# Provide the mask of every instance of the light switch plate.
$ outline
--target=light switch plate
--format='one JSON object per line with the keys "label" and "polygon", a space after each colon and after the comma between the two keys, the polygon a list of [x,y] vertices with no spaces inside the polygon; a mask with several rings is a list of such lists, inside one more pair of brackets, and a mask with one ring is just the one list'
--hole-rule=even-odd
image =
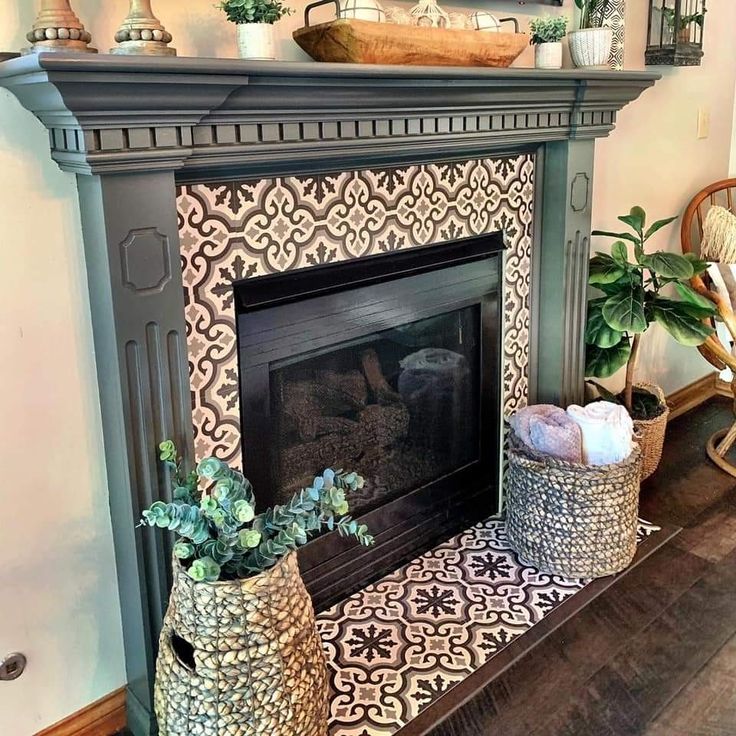
{"label": "light switch plate", "polygon": [[710,110],[707,108],[698,108],[697,139],[705,139],[709,137],[710,129]]}

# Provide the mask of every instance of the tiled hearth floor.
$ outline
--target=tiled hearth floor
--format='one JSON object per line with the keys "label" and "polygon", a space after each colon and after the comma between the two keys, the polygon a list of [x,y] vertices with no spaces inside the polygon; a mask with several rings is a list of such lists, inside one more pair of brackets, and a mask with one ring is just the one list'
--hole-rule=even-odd
{"label": "tiled hearth floor", "polygon": [[[318,616],[318,627],[328,654],[332,691],[330,736],[382,736],[394,733],[479,668],[590,582],[583,579],[567,579],[542,572],[521,562],[507,543],[503,522],[494,517],[467,530]],[[639,528],[639,542],[660,529],[642,521]]]}

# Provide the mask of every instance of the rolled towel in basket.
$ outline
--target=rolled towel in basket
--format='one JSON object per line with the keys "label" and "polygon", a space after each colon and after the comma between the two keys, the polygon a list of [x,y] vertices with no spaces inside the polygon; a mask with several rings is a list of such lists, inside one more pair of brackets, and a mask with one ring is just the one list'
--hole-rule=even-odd
{"label": "rolled towel in basket", "polygon": [[633,421],[623,406],[608,401],[595,401],[584,407],[574,405],[568,406],[567,413],[579,426],[582,432],[583,460],[587,465],[604,465],[621,462],[631,454],[633,447]]}
{"label": "rolled towel in basket", "polygon": [[529,447],[537,452],[555,457],[559,459],[574,463],[582,463],[582,444],[581,431],[577,424],[567,414],[564,410],[556,406],[542,404],[526,407],[516,412],[509,420],[511,427],[519,438]]}

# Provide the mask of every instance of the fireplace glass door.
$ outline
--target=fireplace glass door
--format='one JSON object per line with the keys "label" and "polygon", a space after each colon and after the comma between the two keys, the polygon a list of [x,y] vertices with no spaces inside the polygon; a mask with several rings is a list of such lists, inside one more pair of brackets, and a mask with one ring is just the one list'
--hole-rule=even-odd
{"label": "fireplace glass door", "polygon": [[473,305],[369,334],[320,350],[283,360],[270,366],[272,439],[271,446],[271,475],[276,503],[285,503],[296,490],[308,486],[315,474],[327,467],[355,470],[365,477],[365,487],[351,494],[351,513],[358,516],[457,470],[479,459],[480,371],[480,305]]}
{"label": "fireplace glass door", "polygon": [[254,485],[259,509],[285,502],[327,467],[355,471],[365,478],[364,488],[350,494],[351,514],[369,527],[377,543],[367,549],[327,532],[298,551],[303,578],[319,610],[498,510],[498,463],[500,448],[500,263],[501,237],[493,235],[245,281],[237,285],[239,371],[244,472]]}

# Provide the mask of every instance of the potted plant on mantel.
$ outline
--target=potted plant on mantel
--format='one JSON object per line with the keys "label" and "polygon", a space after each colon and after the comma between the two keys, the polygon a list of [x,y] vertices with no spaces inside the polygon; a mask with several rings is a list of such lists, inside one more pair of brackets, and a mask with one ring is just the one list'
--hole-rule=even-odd
{"label": "potted plant on mantel", "polygon": [[704,22],[706,10],[690,14],[681,15],[678,23],[675,10],[665,6],[660,9],[663,14],[669,30],[675,38],[678,43],[691,43],[691,27],[694,23],[702,28]]}
{"label": "potted plant on mantel", "polygon": [[[586,377],[608,378],[626,365],[625,387],[620,394],[613,394],[596,383],[603,399],[623,403],[632,416],[642,451],[642,480],[654,472],[660,462],[668,412],[661,387],[634,382],[641,337],[655,321],[678,342],[690,346],[701,345],[714,331],[705,321],[716,314],[712,303],[692,289],[688,282],[694,276],[704,272],[708,264],[691,254],[683,255],[662,251],[647,253],[644,245],[654,234],[677,218],[672,217],[656,221],[647,228],[645,211],[635,206],[628,214],[617,218],[629,226],[632,232],[593,231],[593,235],[601,235],[615,238],[610,254],[599,252],[590,261],[589,283],[604,294],[589,301],[585,335],[586,347]],[[665,297],[665,288],[674,289],[674,294]],[[629,246],[633,246],[633,262],[629,253]]]}
{"label": "potted plant on mantel", "polygon": [[607,65],[613,40],[612,29],[602,26],[611,0],[574,0],[579,12],[579,30],[569,32],[569,44],[572,60],[577,67],[595,67]]}
{"label": "potted plant on mantel", "polygon": [[279,0],[223,0],[219,6],[226,14],[229,21],[236,24],[238,48],[240,58],[252,60],[276,60],[276,42],[274,30],[274,24],[283,17],[292,13],[292,9],[287,7]]}
{"label": "potted plant on mantel", "polygon": [[531,19],[529,24],[531,33],[530,43],[535,46],[535,66],[539,69],[560,69],[562,65],[562,40],[566,34],[567,20],[566,16],[544,16]]}
{"label": "potted plant on mantel", "polygon": [[348,516],[348,494],[363,486],[363,480],[357,473],[327,470],[288,502],[257,514],[252,484],[238,471],[212,456],[201,461],[195,471],[186,473],[172,441],[160,444],[160,458],[170,471],[173,489],[171,502],[157,501],[144,511],[141,524],[166,529],[177,534],[173,549],[173,585],[159,640],[154,696],[154,707],[161,736],[216,736],[227,733],[267,733],[276,736],[327,736],[327,672],[311,600],[299,574],[295,550],[320,530],[336,530],[340,535],[357,539],[363,545],[374,544],[367,528]]}

